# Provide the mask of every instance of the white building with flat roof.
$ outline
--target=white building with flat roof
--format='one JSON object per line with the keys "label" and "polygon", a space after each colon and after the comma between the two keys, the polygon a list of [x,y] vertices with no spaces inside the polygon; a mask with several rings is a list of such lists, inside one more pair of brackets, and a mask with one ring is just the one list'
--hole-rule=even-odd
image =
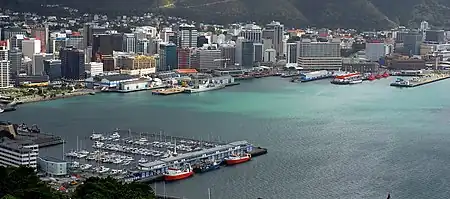
{"label": "white building with flat roof", "polygon": [[33,58],[33,55],[41,52],[41,44],[40,40],[35,39],[33,38],[29,38],[31,39],[26,39],[22,41],[22,48],[23,56],[26,56],[30,58]]}
{"label": "white building with flat roof", "polygon": [[30,141],[24,141],[12,140],[5,138],[5,140],[0,143],[0,166],[10,166],[14,167],[25,166],[33,168],[37,171],[37,160],[39,152],[38,145],[33,143]]}

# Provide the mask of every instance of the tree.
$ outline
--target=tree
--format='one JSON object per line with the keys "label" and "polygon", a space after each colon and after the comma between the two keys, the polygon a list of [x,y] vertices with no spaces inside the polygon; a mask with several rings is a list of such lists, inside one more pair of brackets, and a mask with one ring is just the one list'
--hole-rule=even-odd
{"label": "tree", "polygon": [[76,189],[72,198],[75,199],[154,199],[155,195],[153,191],[149,185],[141,183],[134,182],[130,183],[123,183],[113,178],[109,177],[105,178],[93,177],[89,178],[81,185]]}
{"label": "tree", "polygon": [[39,199],[43,198],[54,199],[60,199],[65,198],[63,195],[53,190],[38,178],[32,168],[24,167],[20,167],[16,168],[12,167],[0,167],[0,197],[9,199],[13,198],[22,199]]}

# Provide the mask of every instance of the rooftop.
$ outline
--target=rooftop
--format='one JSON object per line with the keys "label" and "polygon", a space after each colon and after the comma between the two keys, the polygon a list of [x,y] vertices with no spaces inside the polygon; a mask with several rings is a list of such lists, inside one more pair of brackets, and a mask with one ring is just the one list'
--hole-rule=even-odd
{"label": "rooftop", "polygon": [[103,76],[100,78],[105,79],[109,81],[117,81],[133,79],[137,78],[138,77],[126,74],[114,74],[116,75],[111,75]]}
{"label": "rooftop", "polygon": [[67,163],[67,161],[52,157],[48,156],[43,156],[45,157],[38,157],[46,161],[58,163]]}

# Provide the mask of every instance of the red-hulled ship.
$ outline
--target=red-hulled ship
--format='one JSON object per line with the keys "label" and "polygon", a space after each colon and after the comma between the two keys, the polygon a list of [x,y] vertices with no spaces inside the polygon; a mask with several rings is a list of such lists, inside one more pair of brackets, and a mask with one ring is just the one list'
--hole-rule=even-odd
{"label": "red-hulled ship", "polygon": [[370,74],[367,79],[367,80],[372,81],[376,79],[376,77],[372,74]]}
{"label": "red-hulled ship", "polygon": [[347,79],[353,77],[358,76],[361,74],[359,73],[347,73],[349,74],[339,75],[334,78],[337,79]]}
{"label": "red-hulled ship", "polygon": [[390,76],[388,72],[384,72],[382,76],[383,77],[385,78]]}
{"label": "red-hulled ship", "polygon": [[251,155],[250,154],[246,154],[242,156],[237,155],[233,155],[227,158],[225,158],[225,163],[228,165],[233,165],[238,164],[249,161],[251,159]]}
{"label": "red-hulled ship", "polygon": [[181,180],[192,176],[194,173],[190,165],[188,167],[184,169],[174,168],[169,168],[164,174],[164,180],[166,181],[170,181]]}

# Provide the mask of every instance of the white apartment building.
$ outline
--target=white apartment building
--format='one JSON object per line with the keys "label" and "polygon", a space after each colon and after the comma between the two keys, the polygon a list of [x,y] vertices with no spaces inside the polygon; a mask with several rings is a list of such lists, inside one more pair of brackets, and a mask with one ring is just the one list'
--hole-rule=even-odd
{"label": "white apartment building", "polygon": [[92,77],[97,76],[101,74],[103,74],[103,63],[101,62],[90,62],[85,65],[85,70],[90,72],[90,74]]}
{"label": "white apartment building", "polygon": [[11,73],[10,63],[7,46],[0,46],[0,88],[6,88],[14,86],[11,83],[11,76],[10,71]]}
{"label": "white apartment building", "polygon": [[0,166],[10,166],[14,167],[25,166],[33,168],[37,171],[37,161],[39,152],[38,145],[31,142],[26,141],[22,141],[12,140],[5,138],[5,140],[0,143]]}

